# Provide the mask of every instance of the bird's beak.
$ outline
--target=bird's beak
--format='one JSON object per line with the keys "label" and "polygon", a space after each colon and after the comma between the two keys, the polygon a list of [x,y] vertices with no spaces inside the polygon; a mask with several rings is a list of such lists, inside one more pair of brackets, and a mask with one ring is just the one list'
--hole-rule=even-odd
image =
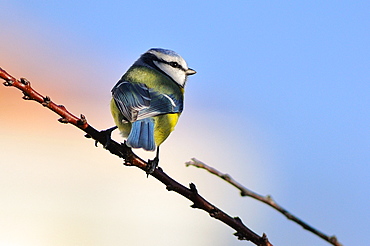
{"label": "bird's beak", "polygon": [[186,75],[192,75],[196,73],[196,71],[190,68],[189,67],[186,71]]}

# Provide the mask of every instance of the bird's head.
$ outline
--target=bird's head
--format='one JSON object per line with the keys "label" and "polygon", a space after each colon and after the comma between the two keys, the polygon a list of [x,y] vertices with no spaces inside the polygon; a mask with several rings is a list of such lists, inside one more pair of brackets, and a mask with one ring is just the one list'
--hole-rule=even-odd
{"label": "bird's head", "polygon": [[175,52],[171,50],[158,48],[152,48],[142,55],[136,63],[145,63],[141,65],[149,66],[162,72],[168,76],[178,84],[182,87],[184,87],[187,79],[187,75],[192,75],[196,73],[196,71],[188,67],[186,61],[179,55]]}

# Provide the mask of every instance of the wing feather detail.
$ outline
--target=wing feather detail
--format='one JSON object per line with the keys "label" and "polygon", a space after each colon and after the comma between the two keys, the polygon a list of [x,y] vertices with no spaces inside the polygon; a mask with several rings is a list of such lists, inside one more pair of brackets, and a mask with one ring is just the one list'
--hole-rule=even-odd
{"label": "wing feather detail", "polygon": [[115,86],[112,90],[112,95],[115,101],[117,106],[124,117],[128,122],[134,122],[139,120],[164,114],[175,113],[181,113],[183,109],[183,97],[181,93],[179,100],[172,95],[161,93],[149,88],[145,84],[137,83],[131,83],[126,81],[122,81]]}

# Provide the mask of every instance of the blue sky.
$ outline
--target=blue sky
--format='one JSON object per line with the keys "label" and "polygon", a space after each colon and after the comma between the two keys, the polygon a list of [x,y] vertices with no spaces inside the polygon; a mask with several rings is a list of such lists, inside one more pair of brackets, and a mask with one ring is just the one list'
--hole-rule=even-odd
{"label": "blue sky", "polygon": [[[237,192],[199,170],[184,169],[182,163],[194,156],[221,170],[227,172],[258,193],[272,195],[281,205],[327,234],[335,234],[344,245],[361,245],[370,239],[363,230],[369,227],[370,145],[370,82],[370,34],[369,1],[335,1],[201,1],[16,1],[1,1],[2,8],[0,58],[0,66],[19,77],[27,77],[37,86],[79,114],[83,111],[91,124],[103,129],[112,124],[108,109],[110,89],[124,72],[143,52],[152,47],[170,48],[181,54],[198,73],[189,79],[186,90],[185,109],[177,128],[163,148],[163,169],[185,183],[194,182],[204,188],[204,197],[210,197],[215,204],[234,216],[238,215],[259,234],[266,233],[274,245],[330,245],[290,222],[265,205],[239,197]],[[189,208],[181,198],[176,205],[179,213],[199,217],[203,224],[198,236],[191,220],[180,227],[203,239],[195,245],[210,245],[204,237],[220,237],[212,245],[243,245],[232,236],[228,228]],[[6,116],[6,121],[1,119],[4,136],[18,132],[23,140],[32,137],[42,126],[35,124],[31,132],[10,127],[19,122],[20,117]],[[93,245],[106,245],[110,237],[109,245],[119,245],[121,239],[118,232],[96,238]],[[144,188],[118,195],[134,201],[136,196],[150,197],[149,203],[156,203],[155,199]],[[0,100],[0,117],[5,116],[10,104],[15,108],[24,106],[25,102],[15,97],[12,102]],[[135,173],[133,182],[152,184],[157,188],[150,192],[166,193],[163,188]],[[8,211],[16,200],[1,193],[5,203],[3,211]],[[35,189],[17,189],[11,194],[31,194],[28,203],[34,202],[32,195]],[[71,129],[50,122],[58,129],[61,139]],[[98,157],[89,149],[90,159],[103,160],[106,155],[101,149]],[[87,147],[86,140],[77,136],[74,145]],[[69,151],[67,139],[53,142],[65,146],[64,153]],[[80,210],[63,211],[58,206],[54,209],[67,216]],[[155,223],[156,217],[146,216],[141,223]],[[10,164],[2,167],[17,176],[18,172]],[[67,193],[85,183],[76,181],[75,186],[63,191]],[[21,121],[35,123],[31,114]],[[17,186],[16,178],[2,184]],[[0,88],[1,96],[10,93],[8,88]],[[46,189],[49,183],[47,179],[39,184]],[[166,152],[170,162],[179,163],[166,166]],[[13,135],[8,139],[18,145],[17,138]],[[3,222],[1,227],[14,228]],[[93,174],[99,178],[100,168]],[[73,196],[65,195],[74,204]],[[167,240],[173,244],[175,236]],[[12,242],[17,239],[9,237],[7,241]],[[132,213],[137,213],[133,202]],[[35,107],[38,113],[45,109]],[[11,154],[3,159],[12,160]],[[108,228],[112,221],[105,221]],[[195,242],[183,241],[187,245]],[[44,134],[47,139],[53,135]],[[101,228],[93,235],[99,235]],[[32,241],[25,235],[25,241]]]}

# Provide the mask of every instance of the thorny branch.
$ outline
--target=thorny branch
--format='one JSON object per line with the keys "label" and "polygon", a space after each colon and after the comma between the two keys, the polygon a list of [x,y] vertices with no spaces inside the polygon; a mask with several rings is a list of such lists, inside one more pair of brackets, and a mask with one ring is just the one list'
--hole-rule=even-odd
{"label": "thorny branch", "polygon": [[204,169],[213,174],[219,177],[227,182],[239,190],[241,196],[248,196],[260,201],[270,206],[278,211],[287,217],[288,219],[293,221],[300,225],[305,229],[311,232],[325,240],[333,245],[338,246],[342,246],[335,236],[329,236],[319,231],[300,219],[289,212],[274,201],[271,196],[263,196],[256,193],[248,189],[239,183],[235,180],[229,175],[221,172],[214,168],[209,166],[193,157],[191,161],[185,162],[186,166],[192,166]]}
{"label": "thorny branch", "polygon": [[[117,143],[113,140],[108,140],[105,133],[97,130],[87,123],[86,119],[82,114],[79,118],[68,112],[64,106],[55,104],[49,97],[43,96],[32,88],[29,82],[23,78],[18,80],[9,74],[0,67],[0,78],[5,80],[4,85],[15,87],[22,91],[24,95],[22,99],[29,100],[34,100],[53,111],[61,117],[63,117],[58,120],[63,123],[70,123],[84,131],[86,133],[92,138],[103,145],[110,152],[125,160],[124,164],[128,166],[135,166],[143,170],[147,169],[147,163],[133,153],[131,149],[124,144]],[[248,240],[259,246],[272,246],[264,233],[261,237],[243,224],[240,218],[230,216],[200,196],[195,186],[192,182],[188,188],[182,185],[167,175],[161,168],[157,168],[151,175],[164,184],[168,191],[174,191],[190,200],[194,204],[190,207],[201,209],[209,213],[210,216],[221,221],[236,230],[235,236],[240,240]]]}

